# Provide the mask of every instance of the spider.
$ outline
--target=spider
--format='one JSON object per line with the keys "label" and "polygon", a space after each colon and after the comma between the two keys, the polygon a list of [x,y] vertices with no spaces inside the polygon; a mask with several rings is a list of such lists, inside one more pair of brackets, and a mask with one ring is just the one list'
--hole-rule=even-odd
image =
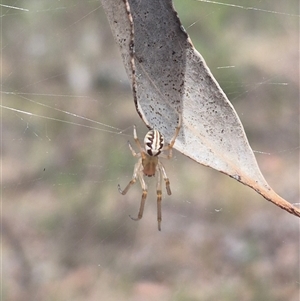
{"label": "spider", "polygon": [[[178,123],[175,132],[169,144],[164,145],[164,137],[158,130],[152,129],[145,135],[144,142],[144,149],[142,146],[137,136],[136,126],[133,129],[133,134],[135,142],[139,150],[138,154],[136,153],[128,140],[128,144],[133,156],[139,158],[138,162],[135,164],[132,178],[123,191],[118,184],[118,189],[121,194],[125,195],[138,178],[142,188],[142,194],[139,212],[137,218],[134,218],[129,215],[130,219],[137,221],[141,219],[143,215],[144,207],[147,196],[147,186],[144,179],[144,176],[153,177],[157,171],[157,212],[158,230],[161,231],[161,220],[162,222],[161,207],[162,194],[161,181],[163,177],[166,187],[167,194],[171,196],[170,182],[163,165],[160,161],[158,157],[168,159],[172,158],[172,149],[181,127],[182,123],[182,118],[180,113]],[[161,153],[168,150],[168,154]]]}

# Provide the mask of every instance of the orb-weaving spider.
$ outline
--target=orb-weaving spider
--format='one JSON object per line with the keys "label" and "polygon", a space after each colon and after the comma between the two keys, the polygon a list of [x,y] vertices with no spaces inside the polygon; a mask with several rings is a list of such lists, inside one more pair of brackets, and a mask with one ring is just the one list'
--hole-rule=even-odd
{"label": "orb-weaving spider", "polygon": [[[140,182],[143,191],[142,194],[139,212],[137,218],[129,217],[136,221],[141,219],[143,215],[144,207],[147,194],[147,186],[144,180],[143,176],[153,177],[157,171],[157,212],[158,230],[161,231],[161,222],[162,218],[161,213],[161,204],[162,196],[161,179],[163,178],[165,182],[167,194],[171,195],[170,183],[163,165],[159,160],[159,157],[169,159],[172,157],[172,149],[181,127],[182,123],[182,118],[180,113],[179,115],[178,124],[175,130],[175,132],[169,144],[164,145],[164,138],[158,130],[152,129],[146,135],[144,139],[144,149],[142,146],[137,136],[136,128],[134,125],[133,134],[135,142],[139,149],[139,153],[136,153],[130,143],[128,143],[133,156],[139,158],[138,162],[135,164],[132,178],[123,191],[118,184],[118,189],[121,194],[125,195],[138,178]],[[169,151],[167,155],[162,153],[164,151]]]}

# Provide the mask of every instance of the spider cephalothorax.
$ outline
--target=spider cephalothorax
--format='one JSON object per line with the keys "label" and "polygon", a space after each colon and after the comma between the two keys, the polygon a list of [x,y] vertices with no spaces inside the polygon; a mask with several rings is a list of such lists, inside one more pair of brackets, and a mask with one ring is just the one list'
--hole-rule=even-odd
{"label": "spider cephalothorax", "polygon": [[[130,216],[133,220],[139,220],[142,218],[144,209],[145,202],[147,195],[147,186],[144,180],[143,176],[153,177],[157,171],[157,210],[158,230],[161,231],[161,201],[162,197],[161,180],[164,179],[166,186],[167,194],[171,195],[170,183],[163,165],[160,161],[159,157],[170,159],[172,156],[172,149],[181,127],[182,121],[181,115],[179,115],[179,120],[174,135],[169,144],[165,145],[164,138],[158,130],[152,129],[146,135],[144,139],[144,148],[142,147],[137,135],[136,129],[135,125],[133,131],[134,139],[139,149],[138,153],[135,152],[130,143],[129,142],[129,147],[134,157],[139,157],[139,161],[135,164],[132,179],[122,191],[119,184],[118,188],[120,193],[125,195],[129,189],[136,181],[138,177],[143,190],[139,212],[137,218],[133,218]],[[170,151],[167,155],[162,153],[164,151]]]}

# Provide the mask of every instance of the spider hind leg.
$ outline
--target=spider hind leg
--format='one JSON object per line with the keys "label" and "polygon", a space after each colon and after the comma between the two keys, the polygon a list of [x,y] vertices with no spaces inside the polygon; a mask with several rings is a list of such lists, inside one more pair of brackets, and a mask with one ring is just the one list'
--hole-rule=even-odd
{"label": "spider hind leg", "polygon": [[144,180],[143,175],[141,170],[139,174],[139,179],[143,190],[141,200],[140,207],[139,211],[138,216],[137,218],[133,218],[130,214],[129,216],[132,220],[137,221],[141,219],[143,215],[145,202],[147,197],[147,186]]}
{"label": "spider hind leg", "polygon": [[147,190],[143,190],[140,206],[139,213],[138,212],[138,216],[139,217],[135,218],[130,215],[129,216],[132,220],[137,221],[141,219],[143,215],[144,207],[147,195]]}

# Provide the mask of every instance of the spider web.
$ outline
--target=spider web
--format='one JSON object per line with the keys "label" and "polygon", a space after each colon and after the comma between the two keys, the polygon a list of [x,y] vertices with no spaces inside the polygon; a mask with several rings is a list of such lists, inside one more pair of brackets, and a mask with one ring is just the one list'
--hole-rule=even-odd
{"label": "spider web", "polygon": [[[162,212],[162,233],[157,232],[155,180],[149,179],[149,191],[143,219],[134,223],[127,215],[137,215],[142,190],[137,183],[124,197],[118,193],[117,183],[124,187],[131,178],[135,161],[128,148],[127,140],[133,142],[132,125],[136,124],[139,136],[142,140],[147,130],[135,111],[129,84],[118,50],[113,40],[103,11],[98,1],[23,1],[17,0],[0,3],[1,17],[1,234],[1,289],[3,300],[102,300],[150,300],[219,299],[257,300],[258,296],[265,300],[298,300],[299,284],[299,221],[266,202],[253,192],[221,174],[201,166],[175,152],[172,161],[163,161],[171,182],[172,196],[163,191]],[[299,1],[250,1],[232,1],[220,2],[210,1],[176,1],[175,5],[190,36],[239,114],[263,172],[271,186],[293,204],[299,204],[299,126],[298,113],[299,83],[299,26]]]}

